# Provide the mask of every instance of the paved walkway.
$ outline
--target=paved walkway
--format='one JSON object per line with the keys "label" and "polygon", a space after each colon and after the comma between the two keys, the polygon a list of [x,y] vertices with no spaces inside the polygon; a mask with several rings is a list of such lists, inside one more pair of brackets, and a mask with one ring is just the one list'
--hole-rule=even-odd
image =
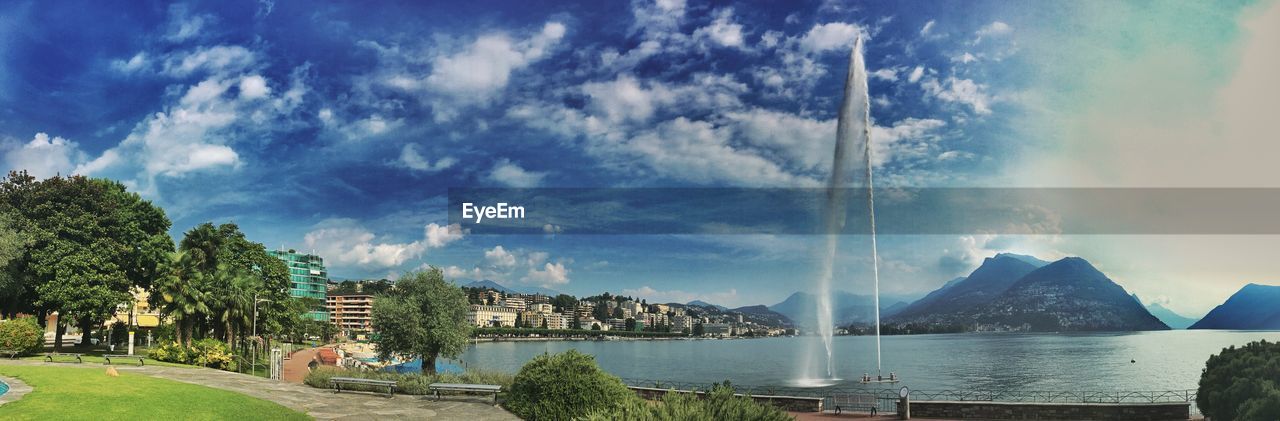
{"label": "paved walkway", "polygon": [[293,353],[290,359],[284,360],[282,377],[284,381],[292,383],[302,383],[309,371],[308,365],[314,358],[317,352],[317,348],[310,348],[297,351]]}
{"label": "paved walkway", "polygon": [[[305,413],[317,419],[327,420],[410,419],[431,419],[476,421],[499,420],[519,420],[514,415],[492,404],[492,397],[477,396],[473,397],[453,396],[438,402],[422,396],[399,395],[389,398],[379,395],[356,393],[344,393],[340,394],[299,384],[280,382],[248,375],[212,369],[156,366],[134,367],[116,366],[117,370],[232,391],[268,400]],[[37,361],[3,360],[0,364],[13,365],[56,365]],[[90,363],[82,365],[87,370],[101,370],[102,366]],[[61,368],[77,365],[55,364]],[[252,414],[245,414],[247,418],[252,418]]]}

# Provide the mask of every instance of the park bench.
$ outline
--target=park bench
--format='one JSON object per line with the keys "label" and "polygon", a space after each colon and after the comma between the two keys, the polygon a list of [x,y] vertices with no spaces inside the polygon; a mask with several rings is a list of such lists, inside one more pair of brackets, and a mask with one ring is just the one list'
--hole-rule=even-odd
{"label": "park bench", "polygon": [[104,354],[103,357],[105,365],[109,365],[113,364],[113,359],[120,360],[137,360],[139,366],[145,366],[145,357],[138,355],[116,354]]}
{"label": "park bench", "polygon": [[434,392],[437,401],[441,399],[440,391],[479,393],[493,393],[495,405],[497,403],[497,398],[501,389],[501,385],[469,384],[443,383],[433,383],[429,385],[429,390]]}
{"label": "park bench", "polygon": [[842,395],[836,395],[832,396],[832,403],[835,408],[835,414],[839,415],[845,410],[869,412],[872,417],[876,416],[877,412],[877,396],[868,394],[846,394]]}
{"label": "park bench", "polygon": [[338,393],[342,391],[342,385],[349,385],[368,386],[380,388],[386,386],[388,398],[393,395],[393,391],[397,383],[396,381],[384,380],[367,379],[343,377],[334,377],[330,379],[330,383],[334,388],[334,393]]}
{"label": "park bench", "polygon": [[16,359],[17,356],[23,352],[21,350],[13,349],[0,349],[0,354],[6,354],[8,355],[10,359]]}
{"label": "park bench", "polygon": [[46,362],[67,362],[69,363],[73,361],[55,361],[55,358],[74,358],[76,363],[82,363],[81,354],[75,353],[44,353]]}

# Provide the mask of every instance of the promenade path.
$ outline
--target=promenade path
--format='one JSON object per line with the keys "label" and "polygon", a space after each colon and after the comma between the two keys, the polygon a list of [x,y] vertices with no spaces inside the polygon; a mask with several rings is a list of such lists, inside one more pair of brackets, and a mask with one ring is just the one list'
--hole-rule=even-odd
{"label": "promenade path", "polygon": [[[493,405],[491,396],[450,396],[439,402],[424,396],[397,395],[389,399],[383,395],[356,393],[336,394],[328,390],[312,388],[306,385],[277,381],[236,373],[205,368],[156,366],[116,366],[117,370],[237,392],[274,402],[305,413],[319,420],[355,420],[382,419],[486,421],[491,420],[519,420],[513,414]],[[0,360],[0,364],[69,367],[83,367],[87,375],[102,375],[103,365],[93,364],[73,365],[20,360]],[[254,414],[245,414],[246,419],[252,419]],[[39,385],[31,385],[38,390]]]}
{"label": "promenade path", "polygon": [[313,360],[316,355],[318,348],[310,348],[308,349],[298,350],[291,355],[290,359],[284,360],[282,377],[284,381],[292,383],[302,383],[309,372],[308,364]]}

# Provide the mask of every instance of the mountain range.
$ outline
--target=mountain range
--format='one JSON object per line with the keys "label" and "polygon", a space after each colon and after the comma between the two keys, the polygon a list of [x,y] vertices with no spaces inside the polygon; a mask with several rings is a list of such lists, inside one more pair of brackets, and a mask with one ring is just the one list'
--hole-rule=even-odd
{"label": "mountain range", "polygon": [[[1162,306],[1161,304],[1153,302],[1145,307],[1151,314],[1166,324],[1172,329],[1186,329],[1197,321],[1197,319],[1183,316],[1173,311]],[[1141,301],[1135,293],[1131,296],[1141,304]]]}
{"label": "mountain range", "polygon": [[1251,283],[1242,288],[1226,300],[1223,304],[1216,307],[1207,314],[1200,320],[1189,327],[1189,329],[1231,329],[1254,330],[1280,330],[1280,286],[1262,285]]}
{"label": "mountain range", "polygon": [[[847,291],[836,290],[832,298],[833,320],[836,325],[845,325],[855,323],[872,323],[874,317],[873,304],[874,298],[868,295],[855,294]],[[815,295],[805,292],[794,292],[783,301],[767,307],[771,310],[786,316],[797,324],[803,326],[816,326],[816,305]],[[882,296],[880,302],[882,320],[900,309],[907,307],[907,303],[915,300],[917,296],[904,296],[888,294]]]}
{"label": "mountain range", "polygon": [[1050,263],[1028,256],[1003,253],[987,259],[969,276],[952,281],[889,318],[888,323],[898,325],[952,326],[962,330],[1084,331],[1166,330],[1168,326],[1153,315],[1128,293],[1082,258],[1070,257]]}
{"label": "mountain range", "polygon": [[461,285],[466,288],[482,288],[492,289],[503,293],[530,294],[539,294],[553,297],[562,293],[558,291],[546,288],[534,286],[530,286],[518,288],[507,287],[494,281],[485,279],[487,280],[482,280],[474,281]]}

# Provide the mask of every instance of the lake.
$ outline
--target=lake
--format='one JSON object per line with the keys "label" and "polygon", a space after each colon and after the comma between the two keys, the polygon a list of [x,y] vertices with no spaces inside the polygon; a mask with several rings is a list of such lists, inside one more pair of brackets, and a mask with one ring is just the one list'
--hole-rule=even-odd
{"label": "lake", "polygon": [[[1177,330],[1148,332],[1045,334],[981,333],[898,336],[881,337],[884,374],[894,370],[902,380],[901,384],[876,387],[896,388],[904,385],[918,390],[1047,391],[1147,391],[1196,389],[1201,371],[1208,357],[1231,345],[1241,345],[1256,340],[1280,341],[1280,331],[1231,331]],[[816,337],[779,337],[757,339],[707,340],[498,342],[473,344],[460,358],[469,366],[515,373],[529,359],[544,352],[558,353],[571,349],[594,355],[603,369],[620,377],[675,382],[708,383],[729,380],[738,385],[765,386],[793,386],[799,370],[797,358],[808,349],[806,342]],[[875,374],[874,337],[860,336],[835,337],[836,372],[843,380],[836,387],[861,387],[857,380],[865,373]]]}

